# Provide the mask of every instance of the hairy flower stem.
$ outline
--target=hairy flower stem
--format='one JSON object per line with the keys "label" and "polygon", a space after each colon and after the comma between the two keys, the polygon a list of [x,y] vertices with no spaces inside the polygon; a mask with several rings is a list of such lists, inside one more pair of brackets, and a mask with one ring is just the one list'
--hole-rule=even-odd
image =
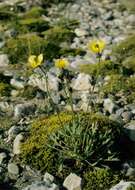
{"label": "hairy flower stem", "polygon": [[39,66],[39,67],[43,73],[44,73],[46,86],[47,93],[47,97],[48,96],[51,106],[52,104],[55,109],[60,123],[61,127],[63,127],[63,124],[61,120],[58,107],[57,107],[52,98],[49,90],[48,79],[48,77],[46,71],[41,67],[43,66]]}

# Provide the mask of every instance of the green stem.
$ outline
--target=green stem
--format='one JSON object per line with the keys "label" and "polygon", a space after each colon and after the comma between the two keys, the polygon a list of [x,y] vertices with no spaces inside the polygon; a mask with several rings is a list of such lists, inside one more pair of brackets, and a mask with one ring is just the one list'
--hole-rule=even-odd
{"label": "green stem", "polygon": [[46,85],[47,95],[49,99],[51,106],[53,103],[53,107],[56,108],[56,112],[60,123],[62,128],[63,126],[63,124],[60,117],[59,111],[52,98],[49,90],[48,79],[46,71],[41,67],[43,66],[39,66],[39,67],[44,74],[45,78]]}

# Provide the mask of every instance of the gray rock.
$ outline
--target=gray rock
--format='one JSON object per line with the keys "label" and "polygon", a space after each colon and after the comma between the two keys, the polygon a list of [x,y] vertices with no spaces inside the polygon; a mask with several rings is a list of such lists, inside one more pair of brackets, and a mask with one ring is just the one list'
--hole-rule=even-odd
{"label": "gray rock", "polygon": [[129,162],[128,164],[127,162],[123,164],[123,171],[125,175],[126,176],[130,177],[134,177],[135,175],[135,162],[133,165],[131,161],[131,163]]}
{"label": "gray rock", "polygon": [[36,105],[31,103],[27,103],[27,102],[23,104],[17,104],[14,109],[14,114],[15,118],[21,118],[21,117],[30,115],[35,113],[36,109]]}
{"label": "gray rock", "polygon": [[8,173],[14,175],[18,175],[19,173],[19,167],[14,163],[9,163],[8,166]]}
{"label": "gray rock", "polygon": [[44,176],[44,181],[47,183],[53,183],[54,179],[54,176],[53,176],[47,172],[46,172]]}
{"label": "gray rock", "polygon": [[24,81],[19,79],[13,79],[15,78],[11,79],[10,83],[14,88],[19,89],[23,89],[25,85],[25,82]]}
{"label": "gray rock", "polygon": [[21,145],[22,141],[24,138],[25,137],[21,134],[18,134],[15,139],[13,143],[13,154],[16,154],[17,155],[21,153]]}
{"label": "gray rock", "polygon": [[56,184],[52,183],[53,184],[47,184],[46,182],[42,181],[40,182],[35,182],[23,189],[21,190],[59,190],[59,188]]}
{"label": "gray rock", "polygon": [[80,28],[76,28],[74,32],[75,32],[75,34],[79,37],[86,36],[88,34],[86,30]]}
{"label": "gray rock", "polygon": [[124,112],[122,114],[123,119],[125,122],[129,122],[131,120],[133,115],[132,112],[128,111]]}
{"label": "gray rock", "polygon": [[135,142],[135,122],[133,122],[135,121],[131,122],[124,126],[125,131],[130,140]]}
{"label": "gray rock", "polygon": [[64,181],[63,185],[66,189],[67,187],[67,190],[81,190],[82,188],[81,187],[82,179],[80,177],[73,173],[72,172],[69,176],[68,175]]}
{"label": "gray rock", "polygon": [[0,165],[1,165],[7,156],[5,152],[1,152],[3,153],[0,153]]}
{"label": "gray rock", "polygon": [[[47,91],[46,82],[45,78],[40,76],[41,75],[35,74],[37,75],[31,75],[29,79],[28,84],[32,86],[37,87],[42,90],[46,92]],[[49,90],[51,90],[58,91],[59,85],[59,79],[53,75],[49,73],[48,76],[48,86]]]}
{"label": "gray rock", "polygon": [[88,90],[92,88],[91,82],[90,84],[91,78],[89,75],[82,73],[81,72],[75,80],[74,78],[71,85],[74,90],[81,91],[90,91]]}
{"label": "gray rock", "polygon": [[129,190],[127,189],[132,187],[135,188],[135,182],[130,181],[128,182],[120,181],[120,183],[119,183],[110,189],[111,190]]}
{"label": "gray rock", "polygon": [[9,60],[7,54],[0,54],[0,67],[4,68],[2,67],[8,67],[9,64]]}
{"label": "gray rock", "polygon": [[133,14],[129,15],[126,19],[127,23],[132,25],[135,26],[135,15]]}
{"label": "gray rock", "polygon": [[7,133],[8,137],[7,142],[11,141],[18,133],[19,135],[20,129],[20,127],[16,126],[12,126],[8,131],[8,135]]}
{"label": "gray rock", "polygon": [[109,98],[105,99],[104,98],[104,103],[103,107],[104,105],[104,110],[109,112],[110,114],[114,113],[116,106],[114,102]]}

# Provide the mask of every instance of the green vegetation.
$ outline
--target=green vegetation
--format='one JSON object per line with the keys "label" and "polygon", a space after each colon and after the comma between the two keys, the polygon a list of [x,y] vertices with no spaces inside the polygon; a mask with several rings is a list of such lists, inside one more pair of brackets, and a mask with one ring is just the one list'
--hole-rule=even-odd
{"label": "green vegetation", "polygon": [[120,0],[121,5],[122,3],[123,8],[124,8],[130,11],[131,12],[135,12],[135,1],[133,0]]}
{"label": "green vegetation", "polygon": [[131,59],[131,56],[134,56],[135,48],[135,35],[131,35],[133,36],[130,36],[123,41],[121,43],[114,47],[113,54],[114,52],[114,56],[116,56],[117,61],[120,63],[125,62],[126,59],[129,59],[129,56]]}
{"label": "green vegetation", "polygon": [[[27,139],[25,143],[23,144],[22,149],[22,159],[29,164],[30,164],[39,169],[44,170],[48,169],[48,171],[54,169],[53,165],[57,164],[56,163],[57,157],[56,158],[52,150],[53,149],[48,148],[47,143],[48,137],[54,130],[62,128],[61,127],[61,125],[57,115],[53,115],[47,118],[40,118],[36,120],[33,122],[29,137]],[[60,115],[61,121],[63,124],[64,125],[72,119],[71,114],[61,113]]]}
{"label": "green vegetation", "polygon": [[10,95],[11,87],[9,84],[2,82],[0,82],[0,96],[9,96]]}
{"label": "green vegetation", "polygon": [[92,171],[88,171],[84,174],[83,178],[84,176],[84,186],[83,190],[106,190],[110,189],[113,185],[117,184],[122,179],[122,175],[118,174],[115,174],[115,172],[109,169],[101,168],[96,168]]}
{"label": "green vegetation", "polygon": [[102,115],[96,114],[91,115],[81,114],[78,119],[74,120],[74,123],[72,123],[72,115],[64,113],[61,113],[60,116],[62,123],[62,127],[58,119],[58,116],[53,116],[53,115],[46,119],[33,122],[30,134],[26,141],[22,147],[22,156],[23,160],[29,164],[31,164],[38,169],[50,171],[54,173],[54,175],[64,175],[63,170],[74,170],[80,172],[82,168],[86,165],[93,167],[103,161],[105,162],[112,160],[118,156],[118,147],[116,144],[120,134],[120,127],[118,123],[113,122],[106,117]]}

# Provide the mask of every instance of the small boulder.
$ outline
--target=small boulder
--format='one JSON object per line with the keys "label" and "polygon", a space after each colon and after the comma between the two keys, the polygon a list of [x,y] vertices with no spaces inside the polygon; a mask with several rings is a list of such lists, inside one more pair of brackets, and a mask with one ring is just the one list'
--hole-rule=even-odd
{"label": "small boulder", "polygon": [[67,187],[67,190],[81,190],[82,188],[81,187],[82,179],[80,177],[73,173],[72,172],[69,176],[68,175],[64,181],[63,185],[66,189]]}
{"label": "small boulder", "polygon": [[21,134],[18,134],[15,139],[13,143],[13,154],[16,154],[17,155],[21,153],[21,143],[24,138],[25,137]]}
{"label": "small boulder", "polygon": [[21,117],[30,115],[35,113],[36,109],[36,105],[31,103],[27,103],[27,102],[23,104],[17,104],[15,107],[14,112],[14,116],[17,118],[21,118]]}
{"label": "small boulder", "polygon": [[135,182],[130,181],[130,182],[119,181],[121,182],[119,183],[110,189],[111,190],[128,190],[130,188],[135,188]]}

